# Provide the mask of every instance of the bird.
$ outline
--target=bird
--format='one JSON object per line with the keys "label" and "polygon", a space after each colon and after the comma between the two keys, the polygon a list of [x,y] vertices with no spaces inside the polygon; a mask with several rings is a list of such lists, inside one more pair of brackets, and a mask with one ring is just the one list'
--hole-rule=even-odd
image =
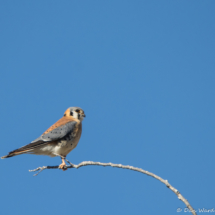
{"label": "bird", "polygon": [[0,158],[2,159],[9,158],[15,156],[24,154],[47,155],[51,157],[60,156],[63,162],[59,165],[59,169],[66,170],[66,166],[65,159],[68,153],[70,153],[77,145],[80,139],[82,131],[82,121],[86,116],[83,110],[79,107],[69,107],[65,112],[62,118],[61,118],[54,124],[49,128],[39,137],[30,143],[22,147],[12,151],[8,153],[9,154]]}

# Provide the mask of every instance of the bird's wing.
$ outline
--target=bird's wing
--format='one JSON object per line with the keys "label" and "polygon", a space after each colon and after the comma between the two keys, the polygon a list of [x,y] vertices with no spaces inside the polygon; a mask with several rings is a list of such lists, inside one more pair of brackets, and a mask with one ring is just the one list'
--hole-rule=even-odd
{"label": "bird's wing", "polygon": [[55,141],[61,139],[66,136],[66,135],[70,133],[75,129],[77,122],[75,121],[71,121],[67,123],[55,128],[54,129],[44,133],[40,137],[30,143],[32,144],[43,141],[44,142],[50,142]]}
{"label": "bird's wing", "polygon": [[65,137],[76,129],[76,126],[77,122],[75,121],[71,121],[57,127],[52,130],[50,129],[54,127],[53,126],[49,129],[47,131],[49,132],[46,132],[40,136],[40,137],[33,141],[31,143],[20,148],[12,151],[6,156],[2,157],[3,158],[9,157],[23,153],[25,153],[31,150],[47,144],[52,143]]}

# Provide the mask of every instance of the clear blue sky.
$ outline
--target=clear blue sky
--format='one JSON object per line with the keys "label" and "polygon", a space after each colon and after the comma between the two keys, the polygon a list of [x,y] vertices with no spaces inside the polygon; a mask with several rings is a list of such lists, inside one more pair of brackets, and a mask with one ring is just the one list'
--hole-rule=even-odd
{"label": "clear blue sky", "polygon": [[[71,106],[79,106],[84,109],[87,117],[83,122],[83,132],[78,147],[68,155],[68,159],[75,164],[87,160],[118,163],[139,167],[152,172],[166,179],[184,195],[195,209],[215,207],[214,199],[215,187],[215,155],[214,133],[215,123],[215,23],[215,1],[185,0],[167,1],[117,0],[103,1],[99,0],[85,1],[64,0],[40,1],[9,1],[0,2],[0,82],[1,156],[34,140],[61,117],[66,109]],[[39,166],[60,164],[60,158],[30,155],[24,155],[0,161],[1,174],[0,193],[0,214],[10,215],[15,214],[29,215],[48,214],[80,214],[107,215],[114,214],[131,215],[178,214],[175,209],[186,206],[173,193],[157,180],[140,173],[108,167],[84,167],[78,170],[72,169],[65,172],[58,170],[46,170],[36,177],[27,171]]]}

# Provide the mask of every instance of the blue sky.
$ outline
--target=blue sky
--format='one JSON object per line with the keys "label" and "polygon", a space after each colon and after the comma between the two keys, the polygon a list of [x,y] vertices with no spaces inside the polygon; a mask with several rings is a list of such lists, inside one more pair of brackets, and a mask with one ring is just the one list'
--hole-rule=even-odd
{"label": "blue sky", "polygon": [[[215,88],[215,12],[215,2],[211,0],[203,1],[186,0],[166,1],[129,1],[125,0],[107,1],[76,1],[72,0],[58,1],[11,1],[0,2],[0,57],[1,85],[0,83],[1,156],[34,140],[61,117],[68,107],[79,106],[83,108],[87,116],[83,123],[83,132],[78,147],[68,155],[68,159],[75,164],[87,160],[118,163],[139,167],[154,173],[166,179],[184,195],[195,209],[201,208],[214,209],[215,178],[214,167],[215,160],[214,153],[215,104],[214,100]],[[0,213],[5,215],[16,214],[92,214],[97,215],[121,214],[126,215],[135,214],[175,214],[178,207],[184,210],[185,204],[176,198],[178,197],[158,181],[140,173],[108,167],[84,167],[77,170],[71,169],[65,172],[58,170],[46,170],[36,177],[27,171],[39,166],[60,164],[60,159],[33,155],[23,155],[0,161],[1,174],[0,197],[1,202]]]}

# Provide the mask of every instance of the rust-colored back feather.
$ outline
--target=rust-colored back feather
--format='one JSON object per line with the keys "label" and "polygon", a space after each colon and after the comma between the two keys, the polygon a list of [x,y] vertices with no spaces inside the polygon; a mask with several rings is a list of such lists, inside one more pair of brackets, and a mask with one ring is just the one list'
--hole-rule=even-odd
{"label": "rust-colored back feather", "polygon": [[79,123],[79,120],[76,119],[71,116],[65,116],[60,119],[54,124],[43,133],[42,135],[46,134],[58,127],[63,125],[67,123],[73,121],[77,121],[75,122]]}

